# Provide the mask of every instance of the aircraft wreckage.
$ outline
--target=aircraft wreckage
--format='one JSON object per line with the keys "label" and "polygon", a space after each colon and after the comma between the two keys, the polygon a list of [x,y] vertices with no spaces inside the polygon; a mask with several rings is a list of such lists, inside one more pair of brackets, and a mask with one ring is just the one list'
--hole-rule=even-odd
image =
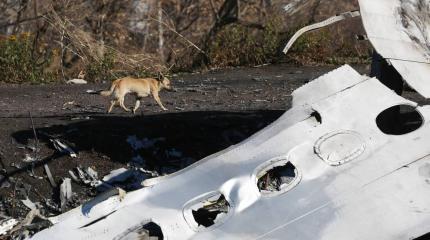
{"label": "aircraft wreckage", "polygon": [[[71,211],[50,219],[55,225],[35,235],[32,239],[147,239],[148,235],[162,239],[295,239],[303,240],[328,239],[412,239],[430,232],[430,127],[430,106],[421,106],[397,95],[374,78],[361,75],[349,66],[343,66],[296,90],[293,94],[293,106],[280,119],[245,141],[206,158],[179,172],[163,177],[146,180],[142,189],[130,193],[97,198]],[[409,84],[425,97],[430,97],[430,84],[426,78],[430,75],[429,58],[429,1],[413,0],[360,0],[360,12],[369,39],[377,51],[392,64]],[[384,125],[391,120],[389,112],[398,107],[408,108],[416,121],[393,131]],[[336,19],[360,15],[356,12],[337,16]]]}

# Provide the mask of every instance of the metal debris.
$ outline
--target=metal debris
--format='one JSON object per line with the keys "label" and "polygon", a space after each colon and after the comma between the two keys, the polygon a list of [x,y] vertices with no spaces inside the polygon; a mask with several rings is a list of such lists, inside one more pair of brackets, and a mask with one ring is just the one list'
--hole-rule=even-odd
{"label": "metal debris", "polygon": [[17,169],[21,169],[22,168],[21,164],[12,162],[10,165],[12,167],[16,168]]}
{"label": "metal debris", "polygon": [[65,209],[65,208],[68,203],[72,198],[73,193],[72,190],[71,179],[69,178],[65,178],[64,180],[63,178],[63,182],[60,186],[60,205],[61,209]]}
{"label": "metal debris", "polygon": [[81,168],[83,167],[76,167],[73,171],[69,171],[70,176],[76,181],[81,182],[92,187],[96,187],[103,183],[98,179],[98,174],[95,170],[90,167],[88,167],[84,169]]}
{"label": "metal debris", "polygon": [[79,117],[73,117],[69,119],[73,121],[80,120],[89,120],[92,118],[88,116],[77,116]]}
{"label": "metal debris", "polygon": [[0,236],[3,235],[4,235],[9,231],[13,229],[19,222],[16,219],[12,218],[8,218],[10,219],[5,219],[0,221]]}
{"label": "metal debris", "polygon": [[80,181],[76,175],[72,170],[70,170],[68,171],[70,176],[75,182],[79,182]]}
{"label": "metal debris", "polygon": [[89,94],[98,94],[102,91],[100,90],[95,90],[90,89],[86,90],[86,93]]}
{"label": "metal debris", "polygon": [[428,81],[428,77],[430,73],[430,46],[429,41],[430,25],[429,12],[430,2],[419,0],[376,1],[372,0],[359,0],[360,10],[362,16],[363,24],[370,42],[378,54],[388,61],[396,70],[407,83],[411,87],[421,95],[426,98],[430,98],[430,85]]}
{"label": "metal debris", "polygon": [[158,177],[160,176],[158,172],[154,171],[147,170],[142,168],[140,168],[139,171],[143,172],[143,173],[148,175],[153,178],[154,177]]}
{"label": "metal debris", "polygon": [[143,187],[142,182],[150,178],[159,176],[158,172],[144,170],[141,168],[133,168],[128,169],[124,168],[117,169],[112,171],[107,175],[103,177],[102,182],[98,187],[97,185],[97,190],[102,191],[115,187],[119,187],[128,191],[136,190]]}
{"label": "metal debris", "polygon": [[29,154],[25,154],[25,156],[23,160],[21,161],[25,162],[30,163],[38,160]]}
{"label": "metal debris", "polygon": [[70,84],[74,84],[81,85],[89,83],[85,80],[83,79],[82,79],[73,79],[69,80],[65,83]]}
{"label": "metal debris", "polygon": [[55,181],[49,168],[48,164],[44,164],[44,166],[45,172],[52,187],[55,188],[57,187],[57,185]]}
{"label": "metal debris", "polygon": [[67,108],[70,104],[71,106],[76,105],[76,102],[74,101],[70,101],[65,103],[64,103],[62,108],[63,110],[67,109]]}
{"label": "metal debris", "polygon": [[59,207],[58,206],[52,199],[45,199],[44,205],[48,208],[51,212],[60,213],[64,211]]}
{"label": "metal debris", "polygon": [[25,206],[31,210],[33,210],[37,209],[37,207],[35,203],[33,203],[28,197],[24,200],[21,200],[21,201]]}
{"label": "metal debris", "polygon": [[84,171],[86,172],[89,177],[93,180],[97,180],[98,178],[98,174],[95,170],[90,167],[87,167]]}
{"label": "metal debris", "polygon": [[[18,231],[21,232],[25,231],[29,229],[33,229],[37,231],[39,231],[43,229],[52,225],[49,220],[40,213],[39,209],[32,209],[22,221],[10,230],[11,235],[12,234]],[[33,221],[37,218],[44,220],[42,223],[33,223]]]}
{"label": "metal debris", "polygon": [[37,176],[34,172],[34,167],[32,164],[31,167],[28,171],[29,176],[33,178],[41,180],[45,178],[41,176]]}
{"label": "metal debris", "polygon": [[50,140],[53,144],[54,147],[59,151],[66,154],[71,156],[72,158],[76,158],[77,156],[73,149],[72,149],[68,146],[62,142],[58,139],[50,139]]}
{"label": "metal debris", "polygon": [[119,168],[121,169],[117,169],[110,172],[110,174],[104,176],[102,180],[105,182],[111,183],[118,182],[122,182],[126,180],[131,177],[133,173],[131,170],[124,168]]}
{"label": "metal debris", "polygon": [[[430,215],[426,214],[430,197],[428,184],[430,159],[427,147],[430,134],[429,125],[424,125],[403,135],[394,137],[385,134],[375,122],[375,117],[388,108],[402,104],[416,107],[417,104],[394,94],[376,79],[360,75],[350,67],[345,66],[327,74],[293,92],[293,107],[277,121],[246,141],[205,159],[177,174],[156,179],[151,182],[153,187],[142,189],[121,197],[121,192],[114,189],[85,204],[79,209],[60,216],[57,225],[36,235],[33,239],[53,239],[66,230],[66,239],[123,239],[148,235],[143,226],[152,220],[161,226],[162,234],[166,239],[373,239],[411,239],[426,233]],[[416,47],[416,34],[410,36],[397,25],[406,24],[408,28],[414,27],[413,23],[392,15],[410,14],[402,5],[412,2],[421,6],[425,1],[412,0],[392,1],[359,0],[369,38],[384,57],[388,58],[407,80],[414,82],[412,76],[418,76],[415,85],[420,92],[429,93],[430,86],[425,79],[429,61],[426,52]],[[343,18],[358,16],[358,11],[345,15],[341,15],[302,30],[311,30]],[[278,192],[286,189],[290,192],[272,197],[263,197],[263,191]],[[416,108],[424,119],[430,116],[430,106]],[[294,0],[284,9],[288,12],[294,12],[298,3],[308,1]],[[136,138],[130,144],[134,150],[143,149],[144,144]],[[346,131],[352,131],[361,137],[354,140]],[[319,120],[311,115],[318,111]],[[412,7],[413,17],[419,16]],[[425,15],[428,8],[420,7]],[[423,21],[426,28],[429,22]],[[221,223],[227,219],[229,224]],[[374,231],[376,225],[380,231]]]}
{"label": "metal debris", "polygon": [[[32,152],[36,152],[37,150],[37,152],[41,150],[36,146],[30,145],[26,145],[25,148],[26,148],[32,151]],[[37,141],[36,144],[37,145],[38,145]]]}
{"label": "metal debris", "polygon": [[[296,90],[293,94],[293,107],[275,122],[243,142],[204,159],[178,173],[153,179],[147,187],[129,193],[120,201],[120,196],[112,196],[92,202],[58,217],[59,223],[33,236],[35,240],[53,239],[66,230],[69,234],[62,239],[87,239],[90,233],[92,239],[114,239],[124,235],[150,221],[157,223],[161,228],[165,239],[326,239],[385,239],[392,235],[394,239],[411,238],[425,234],[430,217],[426,212],[430,198],[430,189],[427,184],[428,176],[420,176],[419,169],[430,163],[428,144],[430,133],[430,126],[425,124],[419,129],[404,135],[394,137],[383,133],[376,124],[376,117],[386,109],[398,104],[417,105],[393,93],[376,79],[362,76],[349,66],[344,66],[325,75]],[[350,151],[356,145],[342,144],[337,135],[326,135],[341,130],[353,130],[364,139],[365,150],[352,155]],[[286,165],[289,161],[297,170],[294,180],[292,172],[277,171],[276,167]],[[424,119],[430,117],[430,107],[417,107]],[[274,190],[273,195],[266,194],[258,189],[263,188]],[[324,160],[334,159],[341,164],[335,166]],[[324,159],[314,151],[319,145]],[[382,231],[373,231],[375,226],[381,226]],[[276,174],[266,174],[275,168]],[[320,138],[328,136],[321,144]],[[346,157],[349,161],[337,161]],[[408,151],[403,151],[404,146],[408,146]],[[164,155],[165,149],[159,152]]]}
{"label": "metal debris", "polygon": [[303,28],[296,32],[291,38],[284,49],[283,50],[283,54],[287,54],[290,49],[300,36],[307,32],[315,30],[324,27],[328,26],[337,22],[345,20],[345,19],[359,17],[361,12],[357,11],[350,11],[352,12],[347,12],[340,14],[337,15],[327,19],[321,22],[310,25]]}

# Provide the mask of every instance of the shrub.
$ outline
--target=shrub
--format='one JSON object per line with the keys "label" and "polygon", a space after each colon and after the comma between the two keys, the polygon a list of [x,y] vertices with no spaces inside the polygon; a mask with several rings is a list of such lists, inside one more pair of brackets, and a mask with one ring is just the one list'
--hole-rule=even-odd
{"label": "shrub", "polygon": [[109,81],[113,80],[116,77],[113,75],[113,71],[115,64],[115,53],[112,51],[108,51],[103,55],[102,59],[97,61],[95,60],[87,66],[86,72],[87,72],[86,78],[90,81],[94,82]]}
{"label": "shrub", "polygon": [[56,77],[55,73],[44,72],[44,68],[49,65],[52,55],[45,52],[44,57],[39,58],[40,54],[33,49],[33,43],[34,39],[32,35],[28,33],[24,33],[19,35],[13,35],[0,39],[0,81],[11,83],[41,83],[52,82]]}
{"label": "shrub", "polygon": [[279,33],[281,24],[277,18],[275,18],[268,21],[263,30],[259,30],[238,24],[233,24],[229,25],[219,32],[215,38],[209,49],[209,57],[211,61],[211,64],[217,67],[247,65],[256,65],[268,62],[274,59],[278,52],[280,41],[280,35]]}

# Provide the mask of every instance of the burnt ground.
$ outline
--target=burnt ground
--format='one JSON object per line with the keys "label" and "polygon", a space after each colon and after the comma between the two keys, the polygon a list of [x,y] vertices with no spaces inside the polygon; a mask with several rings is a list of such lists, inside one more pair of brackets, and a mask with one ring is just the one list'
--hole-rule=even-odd
{"label": "burnt ground", "polygon": [[[23,217],[28,210],[18,201],[27,195],[31,201],[43,203],[50,198],[54,204],[58,201],[58,189],[51,186],[44,171],[43,164],[47,163],[57,183],[61,182],[64,177],[70,177],[68,171],[78,166],[91,167],[102,177],[112,170],[129,165],[136,165],[161,174],[167,174],[180,169],[202,158],[243,140],[274,121],[290,107],[292,91],[313,79],[336,67],[297,67],[286,65],[271,65],[258,68],[239,68],[194,74],[181,74],[172,77],[172,82],[177,92],[161,92],[161,99],[169,111],[163,111],[157,106],[152,98],[146,98],[138,114],[134,115],[115,109],[113,114],[105,114],[109,99],[100,96],[87,94],[86,90],[97,90],[107,88],[109,84],[67,85],[0,85],[0,153],[3,178],[0,190],[0,212],[13,217]],[[98,192],[81,183],[72,182],[76,202],[68,207],[78,205],[94,196]],[[49,138],[58,138],[78,152],[78,157],[74,158],[58,153],[50,142]],[[39,140],[40,151],[35,153],[30,147],[36,145],[32,128],[30,113],[31,113]],[[127,140],[136,139],[143,145],[134,149]],[[32,163],[23,161],[26,155],[40,160]],[[356,69],[363,73],[368,73],[368,66],[357,66]],[[127,100],[127,106],[133,106],[133,100],[131,96]],[[32,168],[36,177],[31,177],[29,173]],[[44,214],[56,214],[51,209]],[[411,92],[406,95],[414,96]]]}

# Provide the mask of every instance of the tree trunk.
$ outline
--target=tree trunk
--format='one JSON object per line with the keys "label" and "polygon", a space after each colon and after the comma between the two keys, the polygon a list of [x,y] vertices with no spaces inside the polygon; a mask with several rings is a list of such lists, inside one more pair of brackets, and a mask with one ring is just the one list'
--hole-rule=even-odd
{"label": "tree trunk", "polygon": [[158,0],[158,41],[159,39],[158,43],[159,53],[161,61],[164,63],[165,59],[164,52],[164,37],[163,20],[163,16],[162,1],[160,0]]}
{"label": "tree trunk", "polygon": [[[223,4],[217,14],[217,17],[215,23],[209,32],[205,37],[203,41],[202,47],[201,49],[206,53],[209,48],[210,44],[212,40],[216,35],[224,26],[238,21],[239,17],[239,0],[225,0]],[[207,65],[211,62],[208,56],[202,53],[199,53],[194,60],[193,65],[195,67],[203,65]]]}

